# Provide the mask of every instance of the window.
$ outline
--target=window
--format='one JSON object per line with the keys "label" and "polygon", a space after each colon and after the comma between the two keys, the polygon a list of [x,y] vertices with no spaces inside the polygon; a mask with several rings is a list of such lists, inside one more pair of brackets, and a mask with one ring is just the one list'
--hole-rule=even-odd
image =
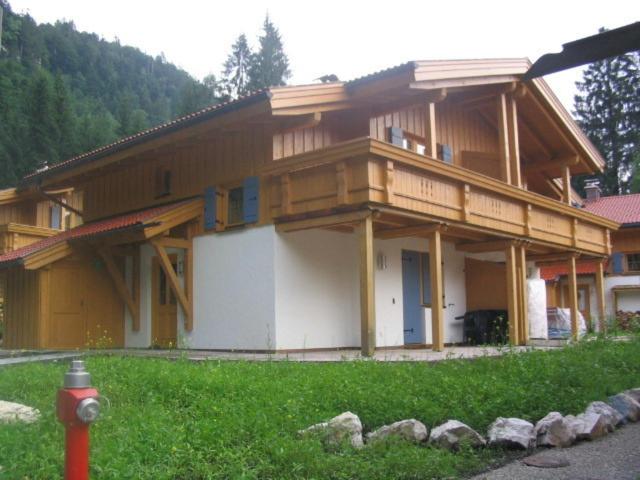
{"label": "window", "polygon": [[243,187],[236,187],[228,191],[227,206],[227,226],[240,225],[244,223],[244,191]]}
{"label": "window", "polygon": [[50,228],[55,229],[62,229],[62,207],[58,204],[52,204],[50,208]]}
{"label": "window", "polygon": [[627,264],[627,270],[631,272],[635,272],[640,271],[640,253],[633,253],[629,254],[626,254]]}
{"label": "window", "polygon": [[156,171],[156,184],[155,188],[156,198],[158,198],[171,195],[172,179],[172,175],[170,170],[164,167],[159,167]]}

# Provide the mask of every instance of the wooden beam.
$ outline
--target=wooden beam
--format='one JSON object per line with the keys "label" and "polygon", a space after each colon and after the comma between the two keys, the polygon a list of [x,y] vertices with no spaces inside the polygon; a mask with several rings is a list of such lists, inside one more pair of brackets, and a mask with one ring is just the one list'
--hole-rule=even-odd
{"label": "wooden beam", "polygon": [[393,161],[388,160],[386,161],[384,191],[385,189],[385,202],[389,204],[393,204],[395,196],[394,193],[394,165]]}
{"label": "wooden beam", "polygon": [[425,115],[424,119],[425,135],[425,155],[432,158],[437,158],[437,143],[436,124],[435,103],[431,102],[425,104]]}
{"label": "wooden beam", "polygon": [[139,325],[139,309],[137,304],[130,292],[120,270],[117,266],[110,250],[106,247],[100,247],[97,251],[104,263],[108,273],[119,296],[129,311],[132,318],[132,325]]}
{"label": "wooden beam", "polygon": [[493,240],[489,241],[470,243],[463,243],[456,245],[456,250],[471,253],[475,253],[492,252],[503,251],[513,245],[517,243],[521,243],[514,240]]}
{"label": "wooden beam", "polygon": [[520,150],[518,126],[518,119],[517,104],[515,98],[511,94],[507,96],[507,111],[508,137],[508,143],[510,163],[510,168],[513,186],[521,187],[522,185],[520,162]]}
{"label": "wooden beam", "polygon": [[497,122],[499,142],[500,163],[501,175],[501,180],[507,183],[511,184],[511,164],[510,157],[509,132],[507,110],[507,103],[506,94],[503,93],[498,95],[497,100]]}
{"label": "wooden beam", "polygon": [[518,293],[517,266],[515,246],[511,245],[505,249],[506,265],[506,276],[508,315],[508,323],[509,339],[510,343],[515,345],[519,344],[520,337],[519,326],[520,328]]}
{"label": "wooden beam", "polygon": [[374,234],[375,237],[381,239],[388,239],[408,237],[424,236],[432,233],[437,230],[446,230],[446,225],[435,223],[430,224],[426,224],[409,226],[396,228],[392,228],[377,230]]}
{"label": "wooden beam", "polygon": [[38,188],[38,192],[45,198],[50,201],[59,205],[63,208],[83,218],[83,212],[72,207],[55,196],[45,191]]}
{"label": "wooden beam", "polygon": [[568,165],[564,165],[562,168],[563,193],[562,197],[562,201],[567,204],[571,206],[571,178],[570,169]]}
{"label": "wooden beam", "polygon": [[292,213],[291,190],[290,174],[286,173],[281,175],[280,181],[281,185],[281,210],[284,215],[289,215]]}
{"label": "wooden beam", "polygon": [[291,221],[285,221],[276,224],[276,230],[280,232],[291,232],[319,228],[326,228],[344,224],[349,224],[358,223],[368,216],[372,213],[370,210],[359,210],[350,212],[318,217],[304,219]]}
{"label": "wooden beam", "polygon": [[189,309],[192,313],[191,316],[185,319],[185,331],[193,331],[194,293],[194,281],[193,277],[194,273],[193,237],[199,229],[199,224],[196,222],[192,222],[187,227],[187,235],[189,240],[189,246],[185,251],[184,257],[185,267],[185,292],[187,296],[189,305]]}
{"label": "wooden beam", "polygon": [[163,270],[168,281],[170,287],[180,304],[185,316],[186,322],[192,322],[192,312],[189,305],[189,302],[182,287],[180,286],[177,275],[172,265],[164,246],[158,243],[157,240],[151,239],[150,242],[154,248],[158,257],[160,266]]}
{"label": "wooden beam", "polygon": [[596,282],[596,293],[598,313],[598,317],[599,333],[606,333],[606,310],[604,280],[604,260],[597,262],[595,278]]}
{"label": "wooden beam", "polygon": [[568,268],[569,299],[568,303],[570,310],[571,327],[572,339],[577,342],[578,338],[578,306],[577,285],[576,262],[575,256],[570,256],[568,260]]}
{"label": "wooden beam", "polygon": [[283,132],[295,129],[310,128],[316,127],[321,123],[322,117],[322,112],[314,112],[307,114],[293,116],[292,118],[285,118],[281,124],[279,130]]}
{"label": "wooden beam", "polygon": [[528,344],[529,336],[528,301],[527,278],[526,255],[526,249],[521,246],[516,248],[519,295],[519,318],[520,322],[519,327],[519,344],[524,345]]}
{"label": "wooden beam", "polygon": [[372,215],[368,215],[361,221],[359,230],[360,256],[360,296],[361,318],[361,352],[363,356],[371,357],[375,352],[376,340],[375,295],[374,278],[373,231],[373,220]]}
{"label": "wooden beam", "polygon": [[440,230],[436,229],[429,235],[429,257],[430,269],[431,291],[431,310],[432,332],[432,348],[436,351],[442,351],[444,348],[444,299],[442,254],[441,243],[441,235]]}
{"label": "wooden beam", "polygon": [[566,252],[551,253],[547,254],[533,255],[529,256],[529,259],[538,263],[545,263],[560,262],[567,261],[570,257],[579,256],[574,252]]}
{"label": "wooden beam", "polygon": [[548,160],[534,161],[524,165],[523,169],[526,174],[536,173],[551,170],[556,170],[561,169],[566,166],[570,167],[579,164],[579,157],[575,156],[570,156],[568,157],[561,157],[553,158]]}
{"label": "wooden beam", "polygon": [[189,240],[181,238],[169,237],[158,237],[153,239],[158,243],[166,248],[175,248],[186,249],[190,248],[191,244]]}

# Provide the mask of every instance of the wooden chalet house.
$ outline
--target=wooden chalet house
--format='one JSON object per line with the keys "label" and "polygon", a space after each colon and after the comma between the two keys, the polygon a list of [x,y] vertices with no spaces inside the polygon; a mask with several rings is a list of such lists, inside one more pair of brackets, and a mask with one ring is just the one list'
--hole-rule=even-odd
{"label": "wooden chalet house", "polygon": [[527,281],[538,274],[537,262],[564,262],[570,270],[571,310],[577,313],[576,258],[602,260],[610,254],[610,234],[619,224],[571,205],[570,175],[599,172],[605,162],[542,80],[520,81],[530,64],[526,59],[411,62],[348,82],[270,88],[229,103],[213,106],[25,177],[19,186],[21,192],[70,189],[82,193],[82,225],[0,256],[8,281],[5,347],[75,348],[103,340],[114,346],[147,347],[155,344],[204,349],[266,351],[359,348],[367,355],[377,348],[417,344],[441,350],[445,344],[462,342],[462,323],[455,319],[469,310],[500,307],[508,311],[510,341],[518,345],[528,342]]}

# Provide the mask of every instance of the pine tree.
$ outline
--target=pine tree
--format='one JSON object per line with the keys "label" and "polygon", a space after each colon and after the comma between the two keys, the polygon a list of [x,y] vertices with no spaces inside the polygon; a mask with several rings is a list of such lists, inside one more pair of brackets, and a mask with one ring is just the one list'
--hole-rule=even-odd
{"label": "pine tree", "polygon": [[582,82],[576,82],[579,93],[574,99],[575,113],[579,123],[590,139],[603,155],[606,162],[605,173],[599,177],[603,192],[608,195],[628,194],[630,187],[634,156],[640,147],[640,61],[637,53],[630,53],[590,64],[584,71]]}
{"label": "pine tree", "polygon": [[42,69],[32,80],[28,90],[27,107],[27,116],[29,124],[30,143],[29,156],[26,167],[33,168],[46,163],[54,163],[58,161],[58,156],[56,146],[56,141],[58,134],[54,111],[54,97],[51,76]]}
{"label": "pine tree", "polygon": [[249,70],[251,66],[252,53],[247,41],[245,34],[241,34],[233,45],[232,50],[224,64],[224,69],[222,75],[222,82],[225,93],[232,98],[237,98],[246,94],[249,90]]}
{"label": "pine tree", "polygon": [[60,75],[55,75],[53,87],[53,110],[54,120],[56,127],[56,132],[55,144],[59,159],[63,160],[69,158],[75,154],[77,149],[76,140],[76,126],[77,120],[75,112],[73,108],[65,81]]}
{"label": "pine tree", "polygon": [[268,87],[285,85],[291,75],[288,58],[284,51],[283,43],[279,31],[271,21],[267,14],[263,26],[263,35],[259,38],[260,48],[258,52],[252,56],[250,72],[250,90],[257,90]]}

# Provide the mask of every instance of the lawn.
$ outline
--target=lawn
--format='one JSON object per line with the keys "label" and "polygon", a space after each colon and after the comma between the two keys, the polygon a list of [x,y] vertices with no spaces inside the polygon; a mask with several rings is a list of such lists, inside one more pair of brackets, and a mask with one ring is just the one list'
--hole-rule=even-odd
{"label": "lawn", "polygon": [[[414,363],[380,363],[365,361],[324,364],[284,362],[198,362],[95,356],[87,358],[87,365],[99,390],[112,403],[92,429],[92,479],[99,479],[320,478],[343,479],[419,479],[463,477],[501,459],[504,453],[492,449],[468,450],[455,454],[428,447],[418,447],[398,443],[380,444],[357,451],[348,448],[327,453],[317,439],[299,439],[295,431],[348,410],[360,415],[366,432],[399,419],[415,417],[431,427],[454,417],[483,432],[497,416],[518,416],[534,422],[552,410],[577,414],[591,401],[640,384],[640,340],[625,343],[592,341],[558,351],[509,354],[500,358],[482,358],[471,361],[451,360],[436,364]],[[0,398],[36,406],[44,417],[34,425],[0,425],[0,479],[59,479],[63,461],[63,430],[54,417],[55,394],[68,363],[14,365],[0,370]]]}

